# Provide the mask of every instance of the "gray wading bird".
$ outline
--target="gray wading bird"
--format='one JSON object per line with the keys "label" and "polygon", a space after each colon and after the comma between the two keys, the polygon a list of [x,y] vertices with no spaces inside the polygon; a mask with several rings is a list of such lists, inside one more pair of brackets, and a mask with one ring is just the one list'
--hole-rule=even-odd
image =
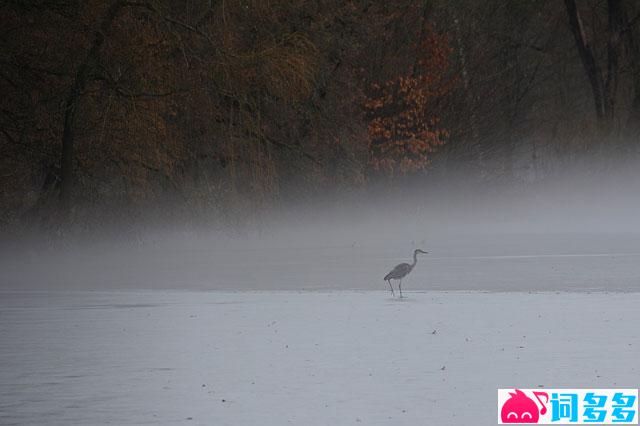
{"label": "gray wading bird", "polygon": [[406,276],[412,271],[415,266],[417,262],[417,254],[420,253],[425,254],[429,253],[420,249],[416,249],[413,254],[413,264],[402,263],[394,267],[383,279],[388,282],[392,292],[392,294],[395,298],[395,294],[391,282],[392,279],[400,281],[399,282],[400,299],[404,296],[402,294],[401,285],[402,279]]}

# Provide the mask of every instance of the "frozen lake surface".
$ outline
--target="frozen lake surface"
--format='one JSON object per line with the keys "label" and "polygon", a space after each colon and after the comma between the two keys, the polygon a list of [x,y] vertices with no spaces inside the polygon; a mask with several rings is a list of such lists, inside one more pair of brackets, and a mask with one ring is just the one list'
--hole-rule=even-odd
{"label": "frozen lake surface", "polygon": [[0,425],[88,425],[92,424],[315,425],[387,424],[400,425],[495,425],[497,387],[636,388],[640,382],[640,308],[640,293],[572,292],[408,292],[407,300],[394,300],[384,291],[245,292],[159,291],[116,291],[0,292]]}
{"label": "frozen lake surface", "polygon": [[34,251],[8,251],[0,254],[0,289],[45,289],[111,290],[124,289],[260,290],[381,290],[388,288],[382,278],[397,263],[410,261],[414,248],[425,248],[430,254],[420,257],[418,265],[404,283],[406,290],[553,291],[557,290],[598,291],[640,291],[640,233],[540,233],[518,234],[482,232],[425,236],[421,233],[407,231],[402,237],[381,235],[367,228],[369,232],[329,229],[295,233],[295,238],[287,237],[243,240],[168,238],[160,242],[146,241],[139,246],[104,244],[66,250]]}

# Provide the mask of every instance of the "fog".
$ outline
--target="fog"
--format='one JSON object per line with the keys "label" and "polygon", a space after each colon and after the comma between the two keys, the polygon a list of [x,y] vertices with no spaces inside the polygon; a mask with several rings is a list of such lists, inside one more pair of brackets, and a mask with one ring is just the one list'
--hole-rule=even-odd
{"label": "fog", "polygon": [[403,283],[407,291],[442,290],[532,291],[537,290],[640,290],[640,196],[639,175],[633,170],[615,174],[578,174],[533,185],[477,185],[472,188],[451,184],[398,191],[387,188],[382,196],[368,194],[341,200],[295,203],[263,217],[259,223],[241,228],[208,229],[203,227],[187,227],[174,224],[136,230],[126,227],[70,240],[44,243],[37,239],[4,241],[1,258],[1,288],[54,290],[77,289],[97,290],[116,289],[292,290],[384,290],[386,285],[381,279],[396,263],[409,262],[414,248],[426,249],[430,253],[419,258],[417,268]]}
{"label": "fog", "polygon": [[[445,187],[353,197],[347,202],[326,199],[315,204],[295,203],[246,228],[206,229],[175,224],[143,229],[125,223],[107,235],[92,229],[91,238],[65,235],[53,240],[5,241],[1,259],[0,322],[0,348],[0,424],[164,424],[279,425],[287,422],[303,424],[494,424],[496,388],[512,386],[543,388],[634,388],[640,379],[636,363],[640,341],[637,331],[640,282],[640,231],[636,217],[638,211],[637,180],[628,176],[601,178],[588,176],[536,186]],[[428,250],[403,282],[404,299],[391,295],[383,277],[396,264],[409,261],[415,248]]]}

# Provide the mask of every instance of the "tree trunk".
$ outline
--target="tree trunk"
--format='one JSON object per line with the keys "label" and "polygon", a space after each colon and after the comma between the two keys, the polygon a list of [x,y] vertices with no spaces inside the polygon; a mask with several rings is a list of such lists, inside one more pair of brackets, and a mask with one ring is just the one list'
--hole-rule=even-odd
{"label": "tree trunk", "polygon": [[586,73],[592,88],[597,117],[600,119],[604,116],[603,87],[602,75],[596,63],[592,49],[587,40],[577,8],[575,0],[565,0],[565,3],[569,19],[570,28],[574,36],[577,48]]}
{"label": "tree trunk", "polygon": [[91,46],[84,59],[80,64],[77,70],[72,88],[68,94],[65,102],[64,125],[62,139],[61,167],[60,199],[64,209],[68,209],[71,203],[74,179],[73,167],[74,159],[75,125],[78,102],[94,70],[99,58],[100,51],[104,42],[105,35],[119,12],[127,4],[124,0],[119,0],[112,3],[103,18],[98,29],[94,34]]}
{"label": "tree trunk", "polygon": [[585,33],[575,0],[564,0],[569,20],[569,26],[574,37],[580,58],[591,87],[598,125],[601,136],[607,136],[613,129],[613,117],[615,102],[615,97],[618,85],[618,40],[620,36],[621,24],[619,12],[620,0],[608,0],[609,17],[607,49],[607,71],[606,78],[595,57],[594,51]]}
{"label": "tree trunk", "polygon": [[627,122],[627,130],[626,134],[631,138],[636,138],[640,137],[640,46],[638,40],[634,36],[632,24],[629,20],[626,12],[620,5],[617,11],[620,15],[621,27],[621,36],[625,46],[629,61],[632,76],[633,92],[633,99]]}
{"label": "tree trunk", "polygon": [[[422,6],[422,10],[420,16],[420,31],[417,40],[417,46],[420,46],[421,41],[422,42],[425,35],[428,18],[429,13],[431,9],[431,2],[428,0],[424,0]],[[412,77],[417,77],[421,71],[419,68],[419,55],[416,54],[416,57],[412,65]]]}
{"label": "tree trunk", "polygon": [[[627,135],[632,139],[627,142],[640,142],[640,77],[636,75],[635,79],[634,98],[631,107],[629,116],[627,122]],[[638,69],[637,74],[640,73],[640,69]]]}
{"label": "tree trunk", "polygon": [[464,92],[466,107],[464,112],[467,124],[471,134],[464,136],[469,140],[467,144],[475,165],[480,170],[485,169],[484,156],[480,144],[480,134],[476,112],[477,108],[474,97],[475,89],[471,88],[467,59],[467,50],[462,34],[459,16],[454,7],[454,32],[460,63],[462,80]]}
{"label": "tree trunk", "polygon": [[613,124],[615,103],[619,77],[619,53],[620,37],[623,25],[621,5],[621,0],[608,0],[608,12],[609,16],[608,21],[607,48],[607,77],[605,83],[605,110],[608,120]]}

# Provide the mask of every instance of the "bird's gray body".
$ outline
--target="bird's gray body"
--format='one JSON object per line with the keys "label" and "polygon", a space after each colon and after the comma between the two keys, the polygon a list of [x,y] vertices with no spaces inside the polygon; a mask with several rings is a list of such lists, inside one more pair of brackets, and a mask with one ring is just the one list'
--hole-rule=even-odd
{"label": "bird's gray body", "polygon": [[400,281],[399,282],[400,297],[403,298],[402,293],[401,286],[403,278],[410,273],[417,263],[417,254],[420,253],[427,254],[427,252],[420,249],[416,249],[413,254],[413,264],[403,263],[399,264],[392,269],[383,279],[388,282],[391,289],[393,296],[394,292],[391,282],[392,279]]}
{"label": "bird's gray body", "polygon": [[401,263],[393,268],[384,278],[385,281],[392,279],[398,280],[404,278],[412,270],[415,265],[407,263]]}

